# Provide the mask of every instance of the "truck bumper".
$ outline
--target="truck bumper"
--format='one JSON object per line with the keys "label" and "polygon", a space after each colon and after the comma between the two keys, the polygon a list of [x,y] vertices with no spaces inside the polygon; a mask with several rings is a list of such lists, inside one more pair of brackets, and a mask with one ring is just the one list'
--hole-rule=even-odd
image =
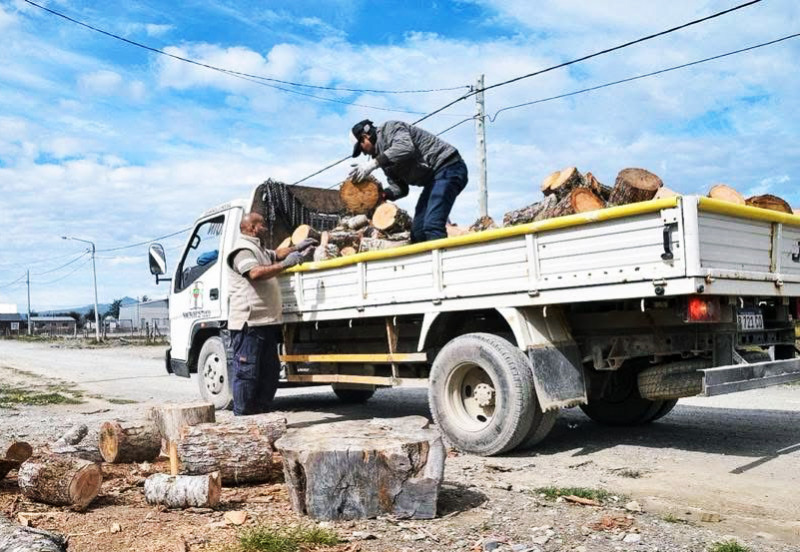
{"label": "truck bumper", "polygon": [[800,358],[772,361],[750,364],[739,364],[700,370],[703,375],[703,387],[701,395],[706,396],[712,396],[760,388],[787,383],[800,380]]}

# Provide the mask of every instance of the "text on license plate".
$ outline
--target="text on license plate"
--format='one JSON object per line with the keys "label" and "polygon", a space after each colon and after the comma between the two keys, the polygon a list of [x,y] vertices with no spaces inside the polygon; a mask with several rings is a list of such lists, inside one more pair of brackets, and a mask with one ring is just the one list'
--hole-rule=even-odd
{"label": "text on license plate", "polygon": [[738,326],[740,330],[760,330],[764,329],[764,323],[762,314],[738,314]]}

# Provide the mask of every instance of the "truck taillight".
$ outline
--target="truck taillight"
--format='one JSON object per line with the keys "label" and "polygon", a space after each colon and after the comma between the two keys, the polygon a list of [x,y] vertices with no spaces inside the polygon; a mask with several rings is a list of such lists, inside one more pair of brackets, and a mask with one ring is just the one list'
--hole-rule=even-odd
{"label": "truck taillight", "polygon": [[721,311],[719,298],[715,297],[705,297],[693,296],[688,299],[686,318],[686,322],[718,322],[720,319]]}

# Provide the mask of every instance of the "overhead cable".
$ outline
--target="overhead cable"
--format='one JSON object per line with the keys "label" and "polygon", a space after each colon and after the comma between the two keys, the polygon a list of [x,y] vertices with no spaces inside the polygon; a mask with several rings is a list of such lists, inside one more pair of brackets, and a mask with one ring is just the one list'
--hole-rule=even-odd
{"label": "overhead cable", "polygon": [[37,276],[45,275],[62,269],[76,262],[82,258],[90,252],[90,250],[86,249],[76,257],[64,264],[54,268],[42,272],[36,273],[31,274]]}
{"label": "overhead cable", "polygon": [[111,252],[147,245],[153,242],[171,237],[187,232],[193,228],[191,227],[187,227],[172,233],[147,240],[131,244],[111,248],[99,249],[95,252],[99,253]]}
{"label": "overhead cable", "polygon": [[72,270],[61,276],[52,280],[43,282],[36,282],[36,286],[44,286],[59,282],[70,276],[88,264],[92,260],[89,258],[82,263],[77,266]]}
{"label": "overhead cable", "polygon": [[10,287],[16,284],[22,280],[26,278],[27,274],[22,274],[20,277],[13,281],[5,284],[0,285],[0,288]]}

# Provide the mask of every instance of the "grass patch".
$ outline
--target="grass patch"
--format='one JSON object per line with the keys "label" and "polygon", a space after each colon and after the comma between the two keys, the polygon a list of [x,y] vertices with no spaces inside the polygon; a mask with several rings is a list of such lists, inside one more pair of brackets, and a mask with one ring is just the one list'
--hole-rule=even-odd
{"label": "grass patch", "polygon": [[751,552],[750,548],[741,544],[734,540],[729,540],[727,541],[714,543],[708,550],[711,552]]}
{"label": "grass patch", "polygon": [[239,538],[240,551],[245,552],[298,552],[308,545],[316,545],[333,546],[342,542],[334,532],[323,528],[315,527],[303,527],[285,530],[275,529],[269,527],[261,526],[243,532]]}
{"label": "grass patch", "polygon": [[134,404],[138,403],[138,401],[129,399],[119,398],[109,398],[104,400],[112,404],[121,405]]}
{"label": "grass patch", "polygon": [[12,408],[22,405],[35,406],[61,404],[82,404],[83,401],[74,396],[69,396],[60,392],[46,391],[41,391],[5,384],[0,384],[0,408]]}
{"label": "grass patch", "polygon": [[542,487],[534,490],[535,493],[542,495],[549,499],[553,500],[562,496],[576,496],[581,498],[602,501],[608,500],[613,494],[603,489],[597,489],[577,487]]}
{"label": "grass patch", "polygon": [[685,524],[686,522],[687,521],[674,515],[670,513],[669,513],[662,517],[663,521],[670,523],[676,523]]}

